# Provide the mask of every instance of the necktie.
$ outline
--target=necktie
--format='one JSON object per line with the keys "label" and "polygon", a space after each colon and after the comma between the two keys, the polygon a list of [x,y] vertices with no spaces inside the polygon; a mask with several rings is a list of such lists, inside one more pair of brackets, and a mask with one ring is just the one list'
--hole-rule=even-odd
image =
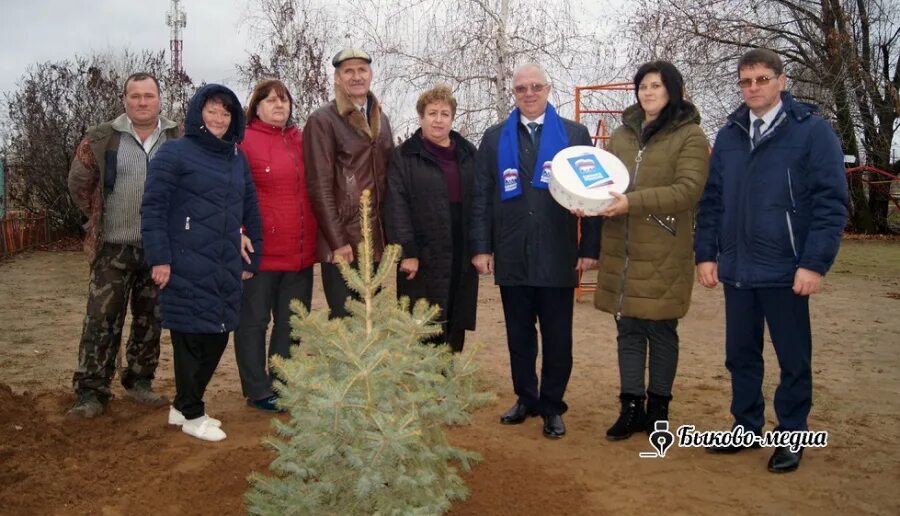
{"label": "necktie", "polygon": [[753,123],[753,130],[752,139],[753,147],[756,147],[761,137],[761,127],[764,123],[764,119],[756,119]]}
{"label": "necktie", "polygon": [[537,131],[540,126],[541,125],[535,122],[528,122],[527,126],[529,130],[530,137],[533,144],[535,143],[536,135]]}

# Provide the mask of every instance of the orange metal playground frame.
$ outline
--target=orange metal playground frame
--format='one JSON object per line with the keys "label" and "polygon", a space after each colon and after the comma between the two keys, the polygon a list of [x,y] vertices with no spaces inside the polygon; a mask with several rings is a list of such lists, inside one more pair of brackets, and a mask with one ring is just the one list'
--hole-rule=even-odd
{"label": "orange metal playground frame", "polygon": [[[631,82],[623,82],[585,86],[575,86],[575,120],[580,123],[586,115],[621,115],[623,110],[607,109],[588,109],[584,107],[585,95],[593,91],[631,91],[635,88]],[[611,131],[605,119],[601,116],[593,130],[591,136],[594,145],[605,149],[610,137]],[[594,292],[596,288],[596,282],[584,282],[582,273],[580,271],[578,285],[575,292],[576,301],[584,294]],[[580,223],[579,225],[579,240],[580,238]]]}

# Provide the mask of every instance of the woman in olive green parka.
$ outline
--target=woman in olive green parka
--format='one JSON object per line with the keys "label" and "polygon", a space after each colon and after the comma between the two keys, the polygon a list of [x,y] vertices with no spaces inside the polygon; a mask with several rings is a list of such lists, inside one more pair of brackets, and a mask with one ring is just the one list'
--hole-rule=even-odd
{"label": "woman in olive green parka", "polygon": [[[641,66],[633,78],[638,102],[625,110],[621,126],[612,135],[607,148],[628,167],[631,183],[625,195],[614,194],[615,202],[605,209],[598,282],[594,300],[596,308],[615,316],[617,325],[621,412],[618,421],[606,432],[610,440],[624,439],[641,429],[652,433],[656,421],[668,419],[668,407],[678,359],[677,320],[685,315],[689,307],[693,281],[693,211],[703,191],[708,173],[709,143],[699,125],[700,117],[696,108],[684,98],[682,76],[672,64],[664,61],[654,61]],[[645,364],[649,347],[649,387],[645,390]]]}

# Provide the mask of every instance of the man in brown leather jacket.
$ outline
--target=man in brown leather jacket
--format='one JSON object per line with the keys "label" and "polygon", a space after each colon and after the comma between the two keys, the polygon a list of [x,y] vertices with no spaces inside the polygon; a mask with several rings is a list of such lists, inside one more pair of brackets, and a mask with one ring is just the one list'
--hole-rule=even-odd
{"label": "man in brown leather jacket", "polygon": [[346,317],[345,301],[351,294],[336,266],[339,258],[351,263],[355,261],[354,251],[361,239],[359,204],[361,193],[367,189],[372,193],[373,211],[372,216],[375,260],[379,262],[384,244],[381,210],[386,184],[386,172],[393,143],[388,117],[382,112],[380,104],[370,89],[372,74],[370,57],[364,50],[348,48],[341,51],[331,60],[334,67],[335,99],[311,113],[304,130],[303,145],[308,192],[319,226],[317,253],[321,266],[323,287],[332,317]]}

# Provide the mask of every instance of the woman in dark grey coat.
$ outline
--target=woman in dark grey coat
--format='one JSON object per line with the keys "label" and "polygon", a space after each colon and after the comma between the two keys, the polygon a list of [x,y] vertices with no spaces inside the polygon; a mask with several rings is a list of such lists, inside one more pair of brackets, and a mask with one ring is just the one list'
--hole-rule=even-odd
{"label": "woman in dark grey coat", "polygon": [[468,258],[468,224],[473,185],[475,146],[451,129],[457,104],[448,86],[439,86],[423,93],[416,102],[421,128],[411,137],[393,151],[388,174],[388,186],[384,209],[385,227],[388,241],[403,246],[403,256],[397,275],[398,294],[410,297],[412,301],[422,298],[441,307],[443,334],[431,339],[436,342],[447,342],[455,353],[462,350],[466,331],[475,329],[478,280],[477,273]]}

